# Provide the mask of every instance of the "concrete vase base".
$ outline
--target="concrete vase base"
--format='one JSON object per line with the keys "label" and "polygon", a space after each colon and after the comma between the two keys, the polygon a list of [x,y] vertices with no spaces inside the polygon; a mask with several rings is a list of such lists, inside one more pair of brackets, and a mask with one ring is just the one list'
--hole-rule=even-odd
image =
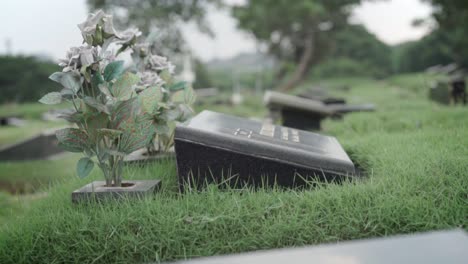
{"label": "concrete vase base", "polygon": [[105,187],[105,181],[95,181],[86,185],[83,187],[72,192],[72,202],[76,203],[93,201],[112,200],[118,200],[124,198],[141,198],[152,195],[157,191],[158,191],[161,185],[161,180],[131,180],[122,182],[125,187]]}

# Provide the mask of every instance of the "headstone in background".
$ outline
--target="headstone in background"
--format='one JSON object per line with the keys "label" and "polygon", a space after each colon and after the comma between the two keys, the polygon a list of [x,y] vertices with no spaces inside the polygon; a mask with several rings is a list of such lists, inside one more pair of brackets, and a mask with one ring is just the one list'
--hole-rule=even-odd
{"label": "headstone in background", "polygon": [[333,111],[338,114],[343,114],[353,112],[371,112],[375,111],[375,105],[373,104],[352,105],[342,104],[328,104],[327,106]]}
{"label": "headstone in background", "polygon": [[451,92],[451,98],[455,105],[456,104],[461,103],[461,104],[466,105],[467,101],[466,84],[466,79],[467,73],[463,70],[459,70],[450,76]]}
{"label": "headstone in background", "polygon": [[64,150],[58,146],[58,142],[55,134],[55,130],[50,130],[41,133],[37,135],[25,140],[17,143],[0,148],[0,161],[17,161],[30,160],[49,159],[56,155],[64,152]]}
{"label": "headstone in background", "polygon": [[218,88],[212,87],[210,88],[199,88],[194,90],[197,96],[197,98],[201,98],[217,96],[219,93],[219,92]]}
{"label": "headstone in background", "polygon": [[302,93],[301,93],[297,96],[304,98],[319,101],[325,104],[345,104],[346,102],[346,100],[342,98],[339,98],[327,96],[320,96],[316,95],[313,91],[307,91]]}
{"label": "headstone in background", "polygon": [[289,127],[306,130],[319,130],[321,125],[321,121],[327,117],[340,117],[344,114],[354,112],[375,111],[375,107],[373,104],[351,105],[339,103],[329,103],[327,104],[322,101],[304,98],[276,92],[269,91],[265,95],[264,99],[265,103],[269,109],[271,118],[276,121],[281,120],[283,125]]}
{"label": "headstone in background", "polygon": [[61,121],[65,120],[62,118],[63,115],[70,114],[74,112],[76,112],[72,109],[53,109],[46,112],[42,113],[41,118],[42,120],[47,121],[51,121],[55,122],[57,121]]}
{"label": "headstone in background", "polygon": [[439,81],[432,83],[432,84],[429,91],[429,95],[430,99],[441,104],[447,105],[450,104],[450,87],[449,83],[440,81]]}
{"label": "headstone in background", "polygon": [[322,102],[276,92],[269,91],[265,93],[264,101],[270,112],[271,117],[275,120],[281,119],[283,125],[289,127],[306,130],[319,130],[321,121],[327,117],[334,114],[333,110],[328,107]]}
{"label": "headstone in background", "polygon": [[212,264],[216,263],[233,264],[279,264],[288,263],[307,264],[312,263],[335,264],[365,264],[369,263],[378,264],[438,264],[442,263],[459,264],[466,264],[468,259],[468,236],[465,231],[461,230],[441,231],[418,234],[404,235],[382,238],[359,240],[296,248],[290,248],[266,250],[223,256],[219,256],[180,261],[175,263],[198,264]]}
{"label": "headstone in background", "polygon": [[0,116],[0,127],[7,126],[13,126],[20,127],[25,125],[26,123],[27,122],[23,119],[13,116]]}
{"label": "headstone in background", "polygon": [[298,130],[209,111],[204,111],[192,119],[187,125],[178,125],[175,134],[175,149],[179,182],[181,189],[186,184],[195,187],[200,187],[208,183],[221,183],[237,187],[248,185],[257,187],[265,185],[270,186],[275,183],[281,186],[289,187],[302,186],[306,184],[306,180],[339,181],[355,175],[355,168],[349,157],[335,138],[305,131]]}

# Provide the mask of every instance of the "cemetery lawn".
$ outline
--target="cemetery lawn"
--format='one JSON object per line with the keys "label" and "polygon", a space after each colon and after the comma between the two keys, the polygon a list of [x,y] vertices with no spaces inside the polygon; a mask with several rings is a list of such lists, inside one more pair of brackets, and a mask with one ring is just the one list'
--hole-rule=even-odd
{"label": "cemetery lawn", "polygon": [[[370,176],[343,184],[320,185],[310,190],[219,190],[213,185],[203,192],[178,194],[175,163],[168,161],[144,167],[126,167],[127,178],[142,179],[160,178],[164,181],[161,191],[153,198],[95,205],[71,205],[70,192],[95,179],[100,179],[100,173],[96,168],[88,179],[77,179],[69,158],[54,161],[57,167],[40,167],[34,170],[39,174],[62,173],[67,179],[41,191],[49,192],[46,197],[29,201],[27,205],[18,204],[17,215],[8,217],[0,225],[0,258],[2,263],[30,263],[95,262],[104,263],[155,262],[265,249],[298,246],[443,229],[460,228],[467,229],[468,207],[468,108],[442,106],[429,101],[423,84],[428,77],[421,75],[409,75],[378,81],[363,79],[343,79],[326,82],[336,95],[345,96],[350,103],[376,103],[377,113],[351,113],[342,120],[326,120],[323,133],[336,136],[356,164],[367,170]],[[0,179],[8,169],[21,171],[19,167],[9,168],[0,162]],[[347,83],[353,88],[348,93],[338,88]],[[256,109],[252,107],[251,116],[261,116]],[[237,110],[246,113],[247,109]]]}
{"label": "cemetery lawn", "polygon": [[62,127],[66,125],[66,122],[62,121],[54,122],[47,122],[40,119],[43,112],[54,109],[63,109],[69,107],[67,104],[53,105],[46,105],[38,103],[27,103],[23,104],[6,104],[0,105],[0,116],[11,116],[18,117],[25,120],[25,124],[23,126],[19,127],[12,126],[2,127],[0,131],[0,148],[9,145],[19,142],[35,135],[41,132],[49,129]]}

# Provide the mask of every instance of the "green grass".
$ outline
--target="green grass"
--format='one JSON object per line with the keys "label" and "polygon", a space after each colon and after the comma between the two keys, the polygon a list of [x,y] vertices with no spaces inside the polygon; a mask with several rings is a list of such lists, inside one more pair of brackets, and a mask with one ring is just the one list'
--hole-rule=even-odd
{"label": "green grass", "polygon": [[[226,104],[214,104],[212,99],[208,99],[206,103],[199,105],[195,105],[195,111],[200,112],[203,110],[208,109],[212,111],[220,112],[243,117],[251,117],[262,118],[268,113],[263,103],[263,98],[255,95],[244,95],[244,100],[242,104],[237,106]],[[226,101],[230,101],[230,96],[226,94],[220,96]]]}
{"label": "green grass", "polygon": [[[264,190],[222,191],[213,186],[202,192],[181,194],[177,192],[175,163],[167,162],[141,168],[128,168],[126,173],[130,178],[145,179],[159,178],[163,180],[163,189],[153,198],[95,205],[71,205],[70,192],[99,176],[99,171],[94,170],[90,178],[78,179],[74,174],[74,168],[60,160],[54,161],[58,169],[54,172],[66,176],[48,190],[49,195],[45,198],[32,201],[15,216],[5,219],[0,231],[0,258],[3,263],[26,263],[91,262],[116,263],[164,261],[272,248],[295,246],[459,227],[467,229],[468,209],[468,124],[466,120],[468,108],[440,106],[429,101],[416,90],[387,81],[377,81],[352,79],[349,83],[352,88],[349,92],[333,90],[334,94],[345,96],[352,103],[374,102],[379,108],[376,113],[359,113],[347,115],[343,120],[327,120],[324,125],[324,133],[335,135],[356,163],[364,167],[369,173],[369,177],[340,185],[320,185],[314,189],[301,191]],[[255,108],[236,110],[249,116],[261,111]],[[333,80],[328,83],[333,88],[348,80]],[[56,170],[51,167],[37,168],[38,174]],[[0,174],[9,168],[0,166]],[[11,169],[20,173],[20,167]]]}
{"label": "green grass", "polygon": [[23,104],[6,104],[0,105],[0,112],[2,116],[16,116],[25,119],[25,125],[20,127],[9,126],[0,128],[0,147],[3,146],[12,144],[33,136],[45,130],[53,128],[62,127],[66,125],[66,121],[52,122],[46,122],[41,119],[41,115],[48,110],[57,109],[63,109],[69,107],[67,104],[53,105],[46,105],[38,103],[27,103]]}
{"label": "green grass", "polygon": [[57,105],[46,105],[39,103],[35,103],[15,104],[6,104],[0,105],[0,112],[2,116],[16,116],[27,119],[40,119],[42,114],[43,113],[49,110],[55,109],[59,109],[70,108],[71,106],[65,103]]}
{"label": "green grass", "polygon": [[26,139],[34,136],[44,131],[55,128],[58,128],[66,126],[66,122],[59,121],[57,122],[47,122],[36,120],[27,120],[24,126],[19,127],[9,126],[1,128],[0,133],[0,147],[16,143]]}
{"label": "green grass", "polygon": [[2,174],[0,178],[0,190],[7,191],[11,193],[34,193],[36,190],[53,185],[55,182],[76,176],[74,168],[79,155],[66,154],[64,157],[59,160],[44,160],[26,161],[4,162],[0,162],[0,170]]}

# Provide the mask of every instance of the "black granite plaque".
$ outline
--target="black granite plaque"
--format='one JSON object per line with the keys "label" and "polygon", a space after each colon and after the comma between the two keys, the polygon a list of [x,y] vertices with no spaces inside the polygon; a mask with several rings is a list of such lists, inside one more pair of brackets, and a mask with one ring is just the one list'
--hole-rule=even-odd
{"label": "black granite plaque", "polygon": [[218,183],[225,182],[232,186],[241,186],[245,185],[254,186],[271,185],[276,184],[289,187],[304,185],[308,180],[315,179],[325,181],[341,180],[353,176],[355,172],[354,166],[336,138],[299,130],[208,111],[204,111],[195,117],[186,125],[177,126],[175,134],[175,148],[180,187],[187,183],[198,186],[208,183]]}
{"label": "black granite plaque", "polygon": [[23,119],[13,116],[0,116],[0,127],[7,126],[13,126],[20,127],[25,125],[26,123],[27,122]]}
{"label": "black granite plaque", "polygon": [[442,231],[429,233],[398,236],[386,238],[382,238],[351,241],[314,246],[295,248],[276,249],[244,253],[232,255],[200,258],[191,260],[180,261],[175,263],[198,264],[213,264],[217,263],[230,264],[276,264],[291,263],[304,264],[315,263],[330,264],[334,263],[339,264],[437,264],[445,263],[456,264],[463,264],[467,263],[468,257],[468,235],[462,230],[453,230],[451,231]]}

